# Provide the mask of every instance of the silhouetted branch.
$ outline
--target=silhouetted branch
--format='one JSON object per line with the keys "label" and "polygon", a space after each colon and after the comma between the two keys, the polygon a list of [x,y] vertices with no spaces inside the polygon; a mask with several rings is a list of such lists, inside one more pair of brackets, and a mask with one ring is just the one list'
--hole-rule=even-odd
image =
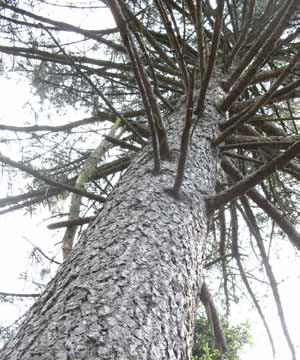
{"label": "silhouetted branch", "polygon": [[[224,4],[224,0],[218,0],[217,3],[218,5],[215,20],[213,34],[212,43],[207,63],[204,76],[201,82],[201,86],[199,95],[196,107],[195,112],[200,115],[204,110],[204,105],[206,94],[208,87],[213,71],[215,64],[217,53],[219,46],[221,33],[222,29],[223,19]],[[196,123],[194,127],[198,124]]]}
{"label": "silhouetted branch", "polygon": [[248,175],[243,179],[224,191],[219,193],[209,200],[209,205],[211,209],[217,208],[238,197],[246,193],[250,189],[261,182],[262,180],[271,175],[274,171],[283,167],[300,152],[300,140],[291,146],[284,152],[276,156],[276,157],[269,161],[252,174]]}
{"label": "silhouetted branch", "polygon": [[253,18],[255,11],[256,0],[251,0],[249,1],[244,1],[243,5],[242,28],[239,34],[239,36],[233,48],[230,53],[226,62],[226,68],[228,69],[231,65],[236,57],[238,56],[239,52],[248,39],[248,34],[251,27]]}
{"label": "silhouetted branch", "polygon": [[[74,62],[72,57],[68,55],[55,38],[51,33],[49,30],[45,29],[51,38],[61,51],[71,66],[73,66],[80,76],[82,76],[87,82],[95,91],[112,112],[116,115],[117,118],[120,118],[127,128],[133,132],[141,142],[141,143],[145,144],[144,140],[137,130],[137,129],[133,127],[123,115],[117,110],[115,108],[112,104],[107,98],[98,88],[88,76],[84,73],[82,71],[78,65]],[[41,24],[41,28],[45,28],[42,26]]]}
{"label": "silhouetted branch", "polygon": [[227,137],[229,135],[239,126],[244,123],[256,114],[257,110],[259,109],[272,98],[276,90],[281,84],[286,77],[290,74],[295,65],[299,61],[300,53],[299,51],[292,59],[287,67],[283,69],[281,73],[274,83],[271,85],[269,90],[265,94],[261,96],[255,101],[253,105],[251,105],[245,110],[243,110],[239,113],[233,116],[224,124],[225,130],[214,140],[214,144],[217,145],[224,141]]}
{"label": "silhouetted branch", "polygon": [[91,222],[91,221],[95,219],[95,216],[91,216],[82,218],[80,217],[75,219],[69,220],[61,221],[47,225],[47,228],[51,230],[59,229],[60,228],[67,227],[71,225],[81,226]]}
{"label": "silhouetted branch", "polygon": [[109,5],[119,29],[123,42],[127,50],[132,65],[136,80],[138,84],[145,108],[149,125],[151,132],[152,144],[154,156],[154,173],[157,174],[160,172],[160,143],[157,130],[157,126],[158,118],[155,122],[155,117],[160,116],[159,111],[155,105],[156,101],[153,94],[152,89],[147,77],[142,63],[139,57],[138,52],[133,40],[122,10],[117,1],[112,0]]}
{"label": "silhouetted branch", "polygon": [[[17,195],[12,196],[8,196],[4,198],[0,199],[0,207],[3,207],[23,201],[23,203],[4,210],[5,211],[0,211],[0,215],[9,212],[33,205],[53,196],[56,196],[65,191],[61,188],[53,187],[45,187],[38,190],[34,190]],[[97,168],[93,177],[92,176],[92,180],[96,180],[121,171],[125,169],[129,166],[130,162],[130,158],[126,156],[121,158],[102,165]],[[77,176],[68,180],[67,184],[72,186],[76,181]],[[32,200],[25,201],[30,198]]]}
{"label": "silhouetted branch", "polygon": [[[224,111],[228,110],[233,102],[242,92],[251,80],[260,65],[267,60],[267,56],[276,44],[284,27],[288,20],[293,14],[294,7],[298,0],[286,0],[282,5],[282,6],[274,17],[269,23],[265,30],[261,32],[256,40],[245,55],[240,61],[239,65],[230,76],[227,80],[225,86],[227,90],[231,88],[236,81],[236,83],[227,96],[223,103],[222,108]],[[241,76],[241,75],[245,69],[247,69],[245,74]]]}
{"label": "silhouetted branch", "polygon": [[59,265],[63,264],[57,261],[53,258],[51,258],[43,251],[38,247],[30,242],[31,245],[33,246],[34,250],[38,252],[46,259],[51,263],[53,263],[57,265]]}
{"label": "silhouetted branch", "polygon": [[227,351],[227,346],[226,342],[220,323],[218,315],[213,299],[207,286],[205,282],[206,281],[204,281],[201,288],[200,295],[200,299],[204,306],[207,314],[208,319],[210,323],[215,341],[216,346],[222,353]]}
{"label": "silhouetted branch", "polygon": [[133,144],[127,142],[123,140],[119,139],[107,135],[103,137],[112,144],[120,147],[124,149],[126,149],[137,152],[141,150],[141,148]]}
{"label": "silhouetted branch", "polygon": [[184,128],[182,132],[181,141],[180,153],[178,163],[176,176],[174,185],[173,190],[175,197],[179,197],[180,189],[182,185],[184,176],[184,170],[187,157],[188,153],[188,148],[190,140],[190,130],[192,125],[193,107],[194,83],[195,72],[189,75],[188,91],[186,103],[185,124]]}
{"label": "silhouetted branch", "polygon": [[[53,126],[49,125],[43,125],[21,126],[17,126],[0,124],[0,130],[3,130],[19,132],[30,132],[28,133],[34,132],[47,131],[54,132],[67,131],[72,129],[78,127],[105,121],[115,121],[115,115],[110,112],[98,111],[97,115],[87,118],[72,122],[66,124]],[[138,111],[130,111],[123,114],[124,118],[131,118],[145,115],[143,110]]]}
{"label": "silhouetted branch", "polygon": [[196,0],[196,19],[195,23],[197,38],[197,46],[199,61],[200,82],[201,80],[202,82],[204,77],[206,66],[207,68],[207,58],[208,54],[206,52],[206,47],[207,49],[203,22],[203,0]]}
{"label": "silhouetted branch", "polygon": [[254,236],[256,240],[257,245],[259,249],[261,258],[267,274],[273,294],[274,298],[276,304],[281,325],[283,332],[291,352],[293,360],[296,360],[296,355],[295,348],[291,339],[288,328],[286,322],[282,305],[278,289],[277,283],[270,264],[268,260],[268,257],[264,246],[262,237],[254,215],[250,206],[246,198],[242,196],[241,201],[246,215],[245,219],[248,224],[250,230]]}
{"label": "silhouetted branch", "polygon": [[1,154],[0,155],[0,162],[2,162],[8,165],[18,169],[24,172],[29,174],[34,177],[52,186],[75,193],[93,200],[95,200],[102,203],[107,201],[106,200],[106,199],[101,196],[93,194],[83,190],[78,189],[65,183],[55,181],[43,175],[38,171],[33,169],[33,168],[23,164],[15,161]]}
{"label": "silhouetted branch", "polygon": [[272,349],[273,355],[275,358],[275,348],[273,339],[269,327],[262,310],[251,287],[247,277],[244,270],[240,255],[238,243],[238,220],[235,202],[232,202],[230,208],[231,218],[231,222],[232,250],[232,254],[236,260],[239,271],[243,282],[253,303],[254,304],[261,319],[265,329]]}
{"label": "silhouetted branch", "polygon": [[[275,222],[283,231],[288,237],[292,244],[300,251],[300,235],[296,229],[290,221],[285,217],[283,215],[271,202],[266,199],[256,190],[252,188],[247,191],[247,195],[263,210],[266,212],[269,217],[275,221]],[[227,158],[222,161],[222,166],[226,173],[231,177],[233,181],[239,181],[243,179],[243,177],[239,171]]]}
{"label": "silhouetted branch", "polygon": [[100,32],[82,29],[76,26],[63,22],[50,19],[33,13],[15,6],[11,5],[4,1],[0,1],[0,6],[11,10],[16,13],[26,16],[36,20],[40,23],[47,23],[57,27],[53,30],[59,29],[65,31],[69,31],[83,35],[95,40],[100,43],[102,43],[115,50],[124,53],[125,51],[124,47],[117,44],[112,41],[104,39]]}
{"label": "silhouetted branch", "polygon": [[229,300],[228,281],[228,277],[226,259],[226,228],[225,213],[223,205],[219,210],[218,214],[219,226],[219,233],[220,231],[219,240],[219,252],[221,260],[221,264],[223,277],[223,286],[225,298],[226,306],[226,315],[228,318],[230,310]]}
{"label": "silhouetted branch", "polygon": [[181,49],[178,37],[175,35],[165,7],[165,3],[160,0],[155,0],[155,3],[158,9],[170,42],[175,52],[178,63],[181,70],[181,73],[185,87],[187,93],[188,89],[188,79],[189,77],[187,67],[184,58],[183,54],[183,50]]}
{"label": "silhouetted branch", "polygon": [[2,292],[1,290],[0,295],[1,296],[8,297],[12,297],[27,298],[31,297],[36,298],[40,296],[40,294],[34,293],[27,293],[29,294],[21,293],[14,293]]}

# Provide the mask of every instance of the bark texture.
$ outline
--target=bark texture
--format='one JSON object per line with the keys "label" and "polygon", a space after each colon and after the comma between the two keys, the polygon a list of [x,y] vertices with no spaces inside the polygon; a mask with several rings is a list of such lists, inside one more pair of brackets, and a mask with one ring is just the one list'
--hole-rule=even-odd
{"label": "bark texture", "polygon": [[[162,173],[158,176],[152,176],[153,160],[151,151],[148,146],[133,162],[104,208],[82,237],[69,257],[59,270],[57,275],[50,283],[47,290],[30,310],[15,339],[8,344],[0,354],[0,360],[113,360],[165,360],[190,359],[194,318],[201,283],[202,263],[209,223],[206,211],[205,197],[214,193],[218,156],[211,142],[221,118],[214,105],[220,95],[216,91],[211,91],[205,112],[198,123],[190,148],[180,200],[176,200],[164,190],[173,186],[177,165],[177,160],[162,163]],[[177,156],[185,111],[183,106],[178,112],[172,115],[169,136],[171,148]]]}

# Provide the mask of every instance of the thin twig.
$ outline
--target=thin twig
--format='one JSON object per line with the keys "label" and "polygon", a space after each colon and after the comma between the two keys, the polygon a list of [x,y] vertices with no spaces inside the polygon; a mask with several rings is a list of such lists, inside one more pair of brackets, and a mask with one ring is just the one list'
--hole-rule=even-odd
{"label": "thin twig", "polygon": [[[48,125],[37,125],[19,126],[0,124],[0,130],[19,132],[27,132],[25,133],[48,131],[52,132],[69,131],[77,127],[84,126],[89,124],[93,124],[106,121],[115,121],[115,115],[110,112],[98,111],[96,115],[90,117],[60,125],[54,125],[56,126]],[[128,111],[123,114],[124,118],[128,118],[140,116],[144,115],[144,110],[140,110],[136,111]]]}
{"label": "thin twig", "polygon": [[36,298],[40,296],[40,294],[36,293],[27,293],[29,294],[23,293],[16,293],[2,292],[1,290],[0,295],[0,296],[11,297],[27,298],[30,297]]}
{"label": "thin twig", "polygon": [[133,132],[141,142],[141,143],[145,144],[144,140],[137,130],[137,129],[133,127],[123,115],[117,110],[115,108],[107,98],[98,88],[93,82],[80,68],[73,60],[72,57],[67,54],[63,48],[49,30],[44,28],[44,27],[41,23],[41,28],[42,28],[47,31],[48,34],[69,62],[70,65],[77,71],[79,75],[83,77],[87,82],[95,91],[108,107],[116,116],[116,117],[120,118],[127,128]]}

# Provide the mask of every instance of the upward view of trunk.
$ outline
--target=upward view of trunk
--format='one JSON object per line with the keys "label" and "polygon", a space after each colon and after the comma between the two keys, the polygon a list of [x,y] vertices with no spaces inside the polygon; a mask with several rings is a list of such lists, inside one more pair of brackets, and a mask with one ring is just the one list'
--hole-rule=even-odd
{"label": "upward view of trunk", "polygon": [[[0,352],[1,360],[191,360],[194,322],[198,301],[204,306],[214,340],[209,342],[199,329],[199,354],[212,351],[215,357],[239,358],[239,351],[223,333],[209,288],[218,286],[217,302],[221,303],[223,315],[232,314],[234,305],[245,299],[246,290],[261,319],[274,355],[277,350],[271,328],[275,322],[262,309],[270,304],[270,294],[292,360],[296,360],[296,346],[286,318],[284,302],[277,286],[283,278],[289,278],[288,254],[290,244],[300,251],[300,233],[297,228],[300,222],[300,137],[299,132],[300,0],[189,0],[181,1],[117,0],[86,2],[0,1],[1,73],[16,80],[21,73],[41,101],[29,100],[38,110],[34,109],[35,119],[27,119],[27,115],[0,124],[1,145],[0,162],[7,189],[6,197],[0,199],[0,215],[23,209],[33,211],[47,204],[50,220],[49,229],[66,228],[62,239],[64,261],[53,280],[28,313],[12,340],[13,329],[0,323],[0,343],[6,337],[11,339]],[[44,275],[57,261],[35,246],[32,254],[41,254],[46,265],[35,256]],[[0,291],[1,301],[32,297],[38,294]],[[89,226],[73,247],[77,226],[90,222]],[[72,196],[69,208],[60,213],[67,196]],[[82,119],[73,120],[77,114],[90,114]],[[14,145],[16,158],[7,156]],[[204,282],[203,267],[208,270]],[[111,158],[121,153],[119,160]],[[99,208],[97,216],[91,212]]]}
{"label": "upward view of trunk", "polygon": [[180,144],[180,136],[184,120],[184,105],[172,115],[172,126],[169,130],[170,147],[175,160],[162,162],[162,173],[157,176],[152,175],[153,161],[152,151],[148,147],[135,159],[95,221],[90,226],[37,303],[30,310],[15,339],[8,344],[0,354],[0,360],[84,360],[103,359],[135,360],[190,359],[194,318],[201,284],[202,265],[209,224],[205,200],[206,196],[214,192],[217,173],[218,155],[211,143],[221,119],[214,103],[218,97],[216,88],[208,98],[205,112],[201,117],[192,141],[186,167],[184,182],[180,199],[175,199],[167,190],[173,185],[177,166],[176,160]]}

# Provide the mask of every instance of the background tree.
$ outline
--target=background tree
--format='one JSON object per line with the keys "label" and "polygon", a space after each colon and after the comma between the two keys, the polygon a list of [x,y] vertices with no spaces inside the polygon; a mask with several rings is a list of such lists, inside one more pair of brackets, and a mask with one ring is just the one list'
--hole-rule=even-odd
{"label": "background tree", "polygon": [[243,323],[237,326],[232,326],[228,323],[226,319],[221,319],[222,327],[226,341],[228,349],[225,355],[219,352],[215,347],[214,338],[211,329],[210,324],[204,314],[200,314],[197,318],[195,322],[195,327],[193,351],[193,360],[217,360],[225,356],[229,360],[237,360],[241,358],[240,355],[242,349],[244,345],[249,344],[251,340],[249,333],[249,327],[247,323]]}
{"label": "background tree", "polygon": [[[16,125],[0,124],[3,153],[0,158],[8,177],[26,173],[26,183],[21,193],[12,192],[0,200],[1,214],[21,209],[33,210],[46,202],[56,216],[69,193],[73,195],[66,220],[50,224],[50,228],[65,228],[63,239],[63,262],[56,276],[31,310],[15,338],[1,351],[0,359],[117,358],[177,359],[190,357],[194,319],[199,298],[203,303],[215,331],[217,348],[227,351],[207,283],[211,285],[216,271],[221,271],[224,302],[228,316],[233,300],[237,298],[240,278],[263,321],[273,350],[274,344],[248,271],[255,263],[261,265],[268,280],[286,340],[294,360],[296,353],[285,318],[277,283],[270,262],[270,254],[274,241],[288,240],[299,251],[300,237],[295,225],[298,221],[299,139],[297,122],[299,109],[299,5],[297,0],[265,1],[246,0],[192,1],[112,1],[69,3],[71,11],[95,12],[101,7],[109,6],[118,27],[109,29],[83,28],[72,23],[59,21],[48,15],[60,3],[0,1],[3,71],[13,70],[26,75],[45,104],[55,105],[62,113],[69,105],[90,114],[83,119],[60,124],[41,123]],[[21,154],[17,160],[4,155],[12,142],[19,144]],[[77,227],[91,222],[88,229],[72,251]],[[270,240],[264,240],[270,223],[272,227]],[[203,283],[203,267],[211,270]],[[108,135],[103,132],[107,124],[113,124]]]}

